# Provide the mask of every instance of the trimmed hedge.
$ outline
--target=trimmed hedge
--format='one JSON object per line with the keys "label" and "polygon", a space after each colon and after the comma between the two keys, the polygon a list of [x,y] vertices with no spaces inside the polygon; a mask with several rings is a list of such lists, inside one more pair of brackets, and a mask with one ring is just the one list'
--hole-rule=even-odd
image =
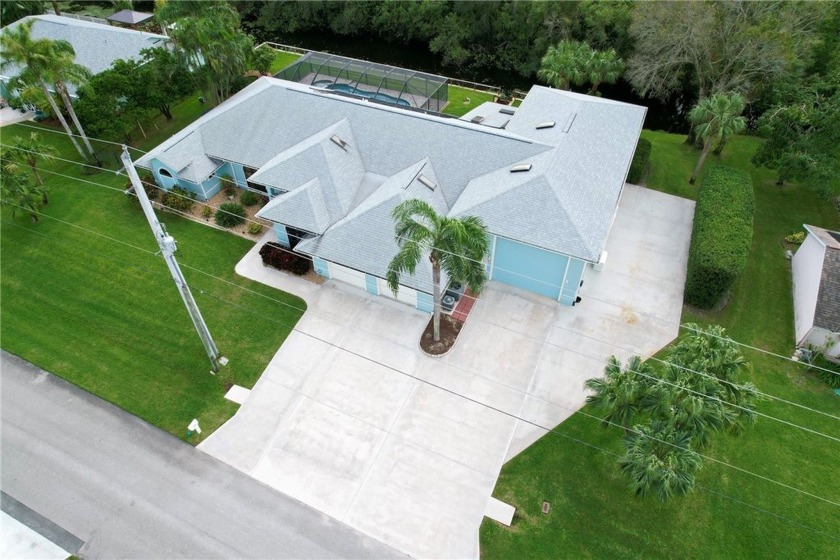
{"label": "trimmed hedge", "polygon": [[240,199],[240,203],[245,206],[253,206],[262,203],[262,196],[250,191],[245,190],[241,194]]}
{"label": "trimmed hedge", "polygon": [[293,253],[290,249],[286,248],[275,242],[268,242],[261,247],[259,253],[263,261],[264,265],[271,266],[280,270],[287,270],[299,276],[304,275],[311,269],[312,262],[308,259],[299,255]]}
{"label": "trimmed hedge", "polygon": [[627,183],[637,184],[643,177],[647,169],[650,155],[652,149],[652,145],[650,141],[640,137],[630,168],[627,179]]}
{"label": "trimmed hedge", "polygon": [[707,170],[698,194],[689,255],[685,295],[686,303],[701,308],[707,309],[716,306],[731,287],[745,266],[753,235],[754,194],[751,176],[745,171],[722,167],[712,167]]}
{"label": "trimmed hedge", "polygon": [[168,208],[178,211],[187,212],[191,210],[194,204],[194,200],[195,194],[179,186],[175,186],[162,195],[161,203]]}

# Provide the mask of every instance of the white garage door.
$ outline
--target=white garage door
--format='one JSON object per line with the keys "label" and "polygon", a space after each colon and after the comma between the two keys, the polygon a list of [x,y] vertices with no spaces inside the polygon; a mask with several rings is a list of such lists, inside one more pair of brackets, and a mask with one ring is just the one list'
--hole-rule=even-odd
{"label": "white garage door", "polygon": [[365,279],[365,273],[358,271],[330,262],[329,263],[329,272],[331,278],[364,289],[366,288]]}
{"label": "white garage door", "polygon": [[401,285],[396,296],[396,298],[384,279],[378,278],[377,281],[380,295],[388,297],[413,306],[416,306],[417,300],[417,294],[416,290]]}

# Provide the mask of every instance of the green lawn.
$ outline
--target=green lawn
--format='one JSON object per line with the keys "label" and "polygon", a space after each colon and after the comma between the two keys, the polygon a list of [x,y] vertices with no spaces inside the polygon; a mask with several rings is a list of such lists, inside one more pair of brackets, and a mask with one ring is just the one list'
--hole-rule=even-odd
{"label": "green lawn", "polygon": [[[231,363],[216,376],[210,375],[210,364],[161,257],[123,245],[119,241],[156,253],[157,247],[138,204],[119,192],[44,173],[44,179],[51,188],[49,204],[42,211],[48,215],[35,224],[25,216],[11,217],[9,208],[3,208],[0,229],[1,275],[0,339],[2,348],[36,364],[182,438],[191,419],[198,418],[206,436],[234,413],[238,406],[223,399],[228,382],[251,387],[301,315],[306,304],[298,298],[237,277],[232,269],[254,243],[168,214],[159,215],[179,244],[179,261],[218,346]],[[168,136],[200,112],[197,102],[193,98],[175,107],[176,120],[161,124],[141,147],[147,148]],[[109,171],[83,176],[78,165],[56,161],[45,165],[44,169],[122,189],[128,180]],[[63,135],[43,131],[42,136],[58,146],[64,159],[79,158]],[[3,128],[3,144],[16,134],[28,134],[31,129],[17,125]],[[251,293],[187,268],[193,267],[256,292]]]}
{"label": "green lawn", "polygon": [[[596,420],[576,414],[504,467],[494,495],[518,508],[513,527],[509,529],[485,519],[481,532],[482,555],[486,558],[835,558],[840,544],[830,537],[795,526],[754,508],[758,507],[836,537],[840,536],[839,508],[707,460],[697,483],[702,486],[691,495],[665,504],[632,496],[615,463],[616,458],[587,444],[619,454],[623,449],[617,429],[603,429]],[[711,155],[706,165],[725,164],[750,170],[756,190],[755,238],[745,272],[733,289],[729,304],[721,311],[702,314],[685,309],[681,320],[723,324],[737,340],[787,356],[792,352],[793,326],[789,263],[785,260],[781,238],[804,222],[834,228],[840,226],[840,217],[831,204],[802,186],[775,186],[772,172],[754,168],[749,161],[760,140],[740,136],[732,141],[720,159]],[[839,503],[840,444],[761,417],[757,425],[741,437],[717,436],[707,455]],[[800,366],[753,351],[744,352],[753,366],[750,377],[763,392],[840,416],[840,399]],[[684,144],[684,136],[647,131],[642,134],[653,143],[647,186],[694,199],[697,188],[686,182],[699,153]],[[761,402],[759,412],[840,437],[836,420],[775,401]],[[553,504],[549,516],[539,512],[543,500]]]}
{"label": "green lawn", "polygon": [[270,68],[270,73],[272,76],[293,62],[300,58],[299,54],[282,51],[277,51],[273,62]]}
{"label": "green lawn", "polygon": [[467,113],[484,102],[493,101],[495,96],[491,93],[450,85],[448,87],[448,103],[443,112],[455,116],[461,116]]}

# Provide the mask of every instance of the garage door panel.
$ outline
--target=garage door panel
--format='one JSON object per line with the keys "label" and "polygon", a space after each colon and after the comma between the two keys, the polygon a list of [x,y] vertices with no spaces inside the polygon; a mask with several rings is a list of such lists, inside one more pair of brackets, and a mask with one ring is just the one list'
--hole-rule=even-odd
{"label": "garage door panel", "polygon": [[330,262],[329,264],[330,278],[341,281],[354,286],[366,289],[366,282],[364,273]]}
{"label": "garage door panel", "polygon": [[378,278],[377,280],[380,295],[394,299],[413,306],[416,305],[417,299],[417,294],[415,290],[401,285],[396,295],[396,297],[384,279]]}
{"label": "garage door panel", "polygon": [[550,297],[555,300],[559,298],[561,286],[567,266],[568,257],[499,237],[496,241],[493,263],[493,279],[513,286]]}

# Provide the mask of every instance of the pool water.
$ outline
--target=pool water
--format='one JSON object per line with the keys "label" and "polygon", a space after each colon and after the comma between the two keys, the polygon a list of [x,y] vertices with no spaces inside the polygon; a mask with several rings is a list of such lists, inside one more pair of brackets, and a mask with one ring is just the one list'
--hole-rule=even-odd
{"label": "pool water", "polygon": [[312,83],[313,86],[323,87],[330,90],[338,91],[394,105],[410,107],[410,103],[405,100],[387,94],[368,91],[348,84],[334,83],[330,80],[320,80]]}

